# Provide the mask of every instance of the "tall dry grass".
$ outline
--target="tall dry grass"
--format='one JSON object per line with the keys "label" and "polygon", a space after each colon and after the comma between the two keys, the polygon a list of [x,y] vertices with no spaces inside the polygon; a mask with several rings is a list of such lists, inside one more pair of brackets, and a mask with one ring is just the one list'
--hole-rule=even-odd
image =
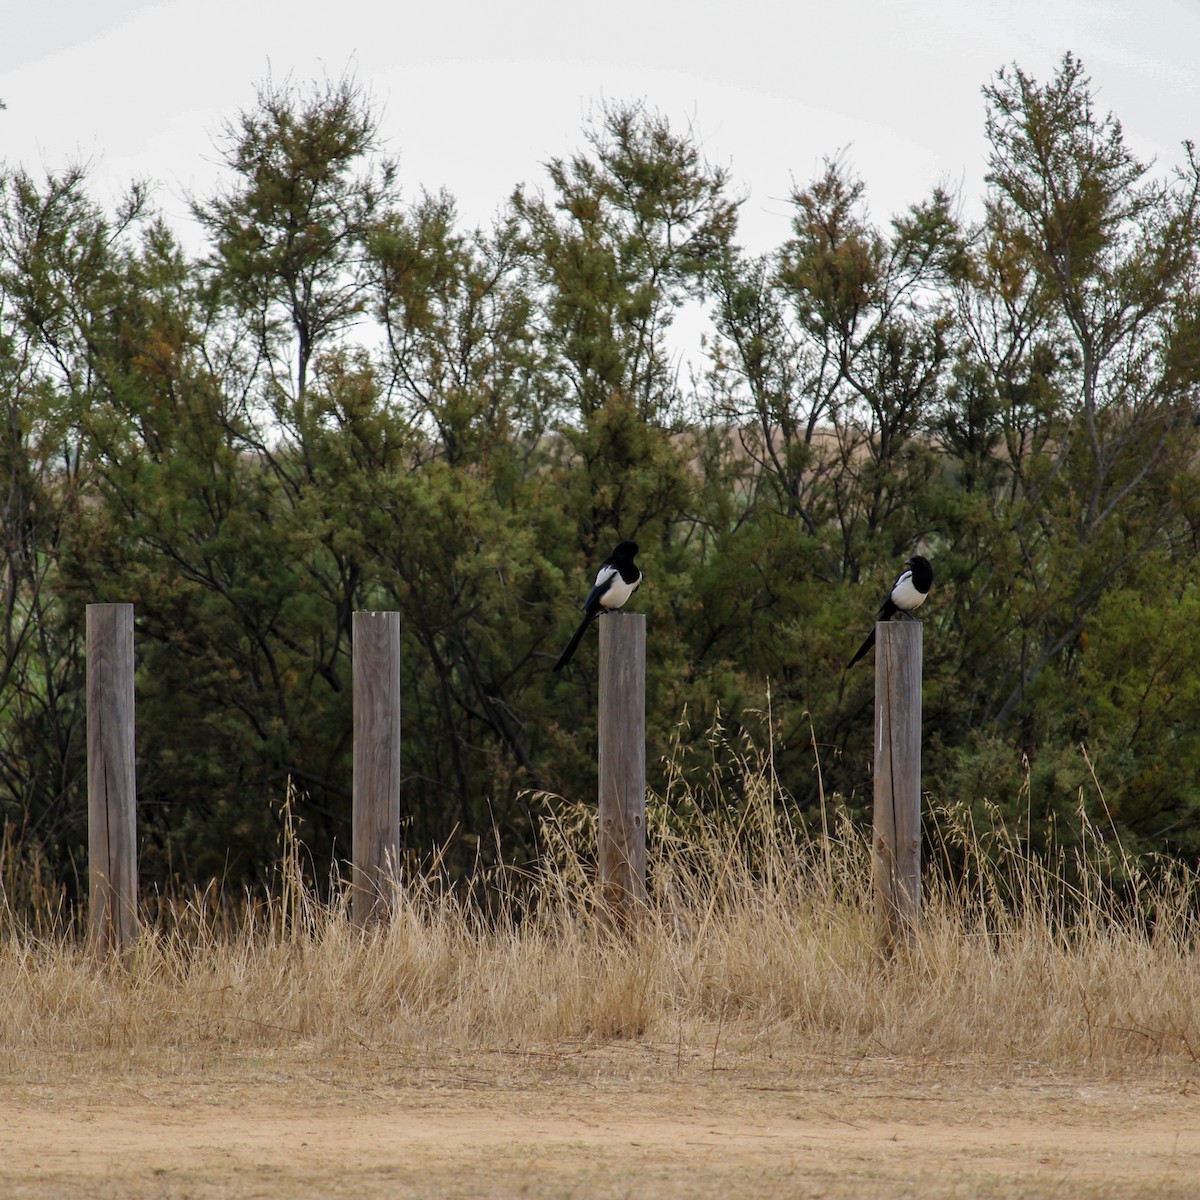
{"label": "tall dry grass", "polygon": [[453,885],[437,859],[400,868],[391,922],[364,934],[352,928],[341,883],[324,903],[304,881],[303,847],[286,824],[277,884],[270,899],[234,902],[212,890],[158,904],[126,962],[97,962],[55,906],[34,921],[19,916],[6,890],[0,957],[0,1050],[14,1063],[40,1053],[159,1050],[188,1054],[302,1045],[327,1054],[359,1048],[383,1051],[546,1047],[580,1039],[644,1039],[694,1055],[701,1045],[749,1054],[830,1057],[881,1054],[1119,1067],[1148,1061],[1193,1062],[1200,1051],[1200,957],[1196,943],[1197,878],[1179,866],[1148,870],[1083,821],[1076,850],[1035,858],[997,819],[980,829],[963,806],[935,811],[920,934],[910,952],[885,962],[875,953],[868,843],[841,810],[824,802],[810,828],[780,788],[769,756],[743,746],[734,770],[697,785],[673,758],[665,792],[649,804],[652,903],[632,930],[616,933],[593,909],[594,810],[540,796],[542,859],[535,869],[481,868],[467,886]]}

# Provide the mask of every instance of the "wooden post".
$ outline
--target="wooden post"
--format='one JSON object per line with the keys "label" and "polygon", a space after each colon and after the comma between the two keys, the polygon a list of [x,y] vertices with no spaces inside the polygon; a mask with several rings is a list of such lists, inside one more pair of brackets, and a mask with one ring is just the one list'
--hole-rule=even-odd
{"label": "wooden post", "polygon": [[86,609],[86,714],[88,759],[89,935],[93,944],[102,954],[127,952],[137,936],[136,804],[133,604],[87,604]]}
{"label": "wooden post", "polygon": [[627,919],[646,900],[645,761],[645,618],[643,614],[614,612],[599,617],[598,785],[599,789],[599,874],[602,899],[619,919]]}
{"label": "wooden post", "polygon": [[398,612],[354,612],[352,634],[353,726],[352,865],[351,913],[354,924],[362,929],[387,914],[400,846],[400,752],[401,744],[400,621]]}
{"label": "wooden post", "polygon": [[885,955],[910,942],[916,931],[920,907],[921,777],[922,624],[916,620],[901,620],[876,623],[876,664],[873,871],[877,941]]}

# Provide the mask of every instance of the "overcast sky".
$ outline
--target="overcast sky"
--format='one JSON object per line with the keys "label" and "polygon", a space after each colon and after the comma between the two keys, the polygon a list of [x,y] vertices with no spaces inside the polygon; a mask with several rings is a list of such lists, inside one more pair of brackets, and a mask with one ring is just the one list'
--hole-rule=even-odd
{"label": "overcast sky", "polygon": [[980,194],[986,154],[980,88],[1012,61],[1044,81],[1068,49],[1082,58],[1103,107],[1118,114],[1132,149],[1166,169],[1181,160],[1180,142],[1200,138],[1200,0],[774,0],[610,0],[604,5],[567,4],[560,0],[444,0],[440,3],[368,0],[183,0],[0,0],[0,159],[38,173],[88,160],[98,198],[108,198],[136,176],[158,182],[158,205],[182,226],[187,192],[207,193],[217,176],[215,139],[224,120],[253,103],[257,83],[355,75],[378,103],[388,149],[399,157],[406,195],[446,187],[469,223],[486,221],[518,182],[542,185],[544,161],[582,146],[581,126],[596,100],[642,100],[699,137],[709,160],[725,166],[744,195],[741,241],[756,252],[787,237],[787,194],[817,173],[824,157],[842,154],[864,179],[872,214],[881,221],[942,183],[962,190],[969,207]]}

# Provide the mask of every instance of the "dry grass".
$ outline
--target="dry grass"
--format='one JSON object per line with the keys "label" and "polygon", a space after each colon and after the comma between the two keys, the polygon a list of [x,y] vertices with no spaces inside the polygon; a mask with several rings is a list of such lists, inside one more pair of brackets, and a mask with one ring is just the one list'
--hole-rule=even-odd
{"label": "dry grass", "polygon": [[781,794],[768,758],[745,753],[734,804],[717,779],[706,793],[684,788],[679,772],[651,806],[652,905],[631,932],[616,933],[595,917],[588,853],[595,833],[589,808],[544,800],[543,860],[535,874],[493,868],[466,889],[449,886],[438,862],[401,872],[392,922],[363,935],[348,922],[343,888],[325,905],[302,882],[300,846],[287,838],[275,897],[231,909],[210,891],[163,907],[124,964],[97,962],[70,932],[37,933],[8,910],[7,934],[0,943],[0,1045],[16,1062],[35,1052],[174,1050],[183,1053],[306,1045],[318,1052],[459,1049],[647,1038],[660,1045],[734,1047],[742,1054],[935,1056],[1117,1070],[1158,1061],[1186,1066],[1200,1050],[1200,961],[1195,942],[1196,878],[1176,867],[1150,876],[1091,831],[1076,855],[1035,862],[998,826],[980,833],[958,812],[937,813],[939,855],[960,868],[930,871],[919,939],[909,953],[885,963],[874,953],[867,844],[844,817],[822,811],[823,832],[804,829]]}
{"label": "dry grass", "polygon": [[495,867],[453,884],[439,861],[404,864],[390,922],[363,935],[349,922],[343,885],[324,903],[304,881],[304,852],[288,822],[272,897],[241,901],[210,891],[157,904],[126,961],[98,961],[76,935],[64,909],[14,857],[0,863],[0,1125],[9,1135],[0,1188],[5,1197],[176,1198],[317,1194],[333,1197],[584,1196],[898,1198],[902,1196],[1112,1200],[1130,1195],[1192,1196],[1200,1157],[1195,1049],[1200,1046],[1195,877],[1179,868],[1147,872],[1080,817],[1078,850],[1035,860],[995,819],[978,829],[963,810],[934,812],[921,934],[909,952],[884,962],[875,954],[866,841],[833,806],[807,830],[775,780],[770,759],[750,753],[702,786],[672,764],[666,794],[650,805],[652,903],[631,930],[619,932],[596,913],[590,863],[594,809],[540,797],[543,858],[532,872]]}

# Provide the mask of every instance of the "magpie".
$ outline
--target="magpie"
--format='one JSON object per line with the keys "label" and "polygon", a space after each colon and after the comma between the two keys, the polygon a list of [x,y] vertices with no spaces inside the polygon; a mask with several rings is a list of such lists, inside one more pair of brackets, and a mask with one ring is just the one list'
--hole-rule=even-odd
{"label": "magpie", "polygon": [[[880,607],[877,620],[885,621],[900,613],[910,613],[921,605],[925,600],[933,581],[933,570],[928,560],[920,555],[914,555],[904,562],[904,570],[900,573]],[[876,638],[875,626],[848,664],[846,670],[856,664],[874,645]]]}
{"label": "magpie", "polygon": [[620,608],[640,585],[642,578],[641,573],[633,561],[638,552],[638,545],[631,541],[621,541],[599,568],[594,584],[583,607],[585,615],[553,669],[556,673],[564,668],[572,658],[589,624],[602,613]]}

